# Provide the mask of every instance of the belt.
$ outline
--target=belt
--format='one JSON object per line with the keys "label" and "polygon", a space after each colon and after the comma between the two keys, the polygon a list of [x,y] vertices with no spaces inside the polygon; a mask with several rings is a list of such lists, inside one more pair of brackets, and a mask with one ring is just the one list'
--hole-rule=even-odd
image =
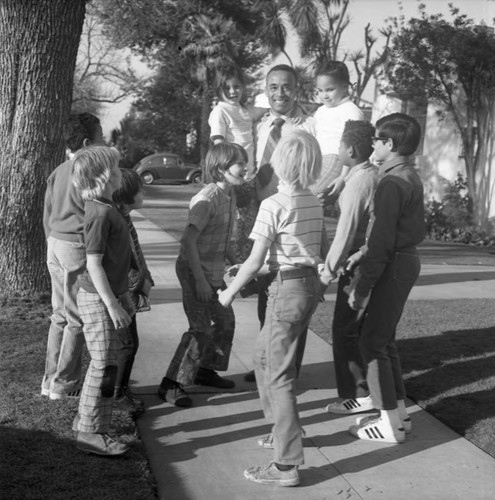
{"label": "belt", "polygon": [[281,280],[286,280],[302,278],[316,275],[316,269],[312,267],[307,266],[286,270],[280,270],[279,273]]}

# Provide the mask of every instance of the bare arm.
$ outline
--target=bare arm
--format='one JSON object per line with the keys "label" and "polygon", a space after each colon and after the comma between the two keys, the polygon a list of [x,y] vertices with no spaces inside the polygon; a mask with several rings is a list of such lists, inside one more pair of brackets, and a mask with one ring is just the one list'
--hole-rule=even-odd
{"label": "bare arm", "polygon": [[256,240],[249,256],[245,262],[243,263],[233,281],[227,289],[219,293],[219,300],[222,305],[226,307],[232,303],[237,293],[250,281],[254,278],[262,267],[264,263],[269,246],[268,242]]}
{"label": "bare arm", "polygon": [[130,323],[131,319],[129,315],[126,311],[120,304],[117,298],[111,288],[101,262],[102,262],[103,254],[87,254],[87,269],[90,275],[92,281],[99,295],[106,306],[115,328],[119,329],[127,327]]}

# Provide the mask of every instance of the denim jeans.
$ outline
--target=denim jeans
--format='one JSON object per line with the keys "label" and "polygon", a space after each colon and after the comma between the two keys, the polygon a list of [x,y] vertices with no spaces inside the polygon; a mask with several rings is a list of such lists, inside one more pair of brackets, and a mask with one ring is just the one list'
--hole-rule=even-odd
{"label": "denim jeans", "polygon": [[71,392],[79,388],[81,384],[81,356],[84,343],[84,338],[81,321],[77,306],[78,276],[84,271],[86,262],[85,247],[83,243],[65,241],[49,237],[47,244],[47,264],[51,279],[52,291],[52,308],[51,323],[48,335],[45,373],[42,382],[42,390],[60,394]]}
{"label": "denim jeans", "polygon": [[367,364],[367,380],[373,403],[374,408],[382,410],[392,410],[397,408],[397,400],[406,397],[400,361],[395,339],[396,335],[396,328],[401,316],[408,296],[419,275],[420,269],[420,261],[416,250],[413,248],[406,251],[397,251],[372,290],[361,330],[360,344],[364,358]]}
{"label": "denim jeans", "polygon": [[210,302],[201,302],[196,296],[195,281],[191,270],[187,262],[179,258],[176,265],[176,271],[182,288],[183,304],[185,312],[189,322],[189,330],[183,334],[181,341],[168,368],[166,377],[184,385],[192,385],[199,368],[223,371],[227,370],[231,351],[235,327],[235,317],[232,307],[224,308],[218,301],[217,289],[226,287],[213,287],[213,294]]}
{"label": "denim jeans", "polygon": [[300,340],[307,330],[312,315],[318,305],[320,284],[315,271],[314,276],[292,279],[282,280],[279,273],[270,286],[265,323],[259,334],[256,345],[255,362],[256,380],[265,417],[273,426],[274,448],[274,461],[279,464],[298,465],[304,463],[301,429],[296,405],[295,382],[297,375],[297,353]]}
{"label": "denim jeans", "polygon": [[366,380],[366,365],[362,356],[359,342],[361,322],[358,318],[358,311],[351,309],[348,303],[348,295],[343,288],[349,284],[351,279],[350,275],[341,275],[338,281],[337,293],[332,326],[332,346],[336,379],[338,395],[342,398],[368,397],[369,392]]}

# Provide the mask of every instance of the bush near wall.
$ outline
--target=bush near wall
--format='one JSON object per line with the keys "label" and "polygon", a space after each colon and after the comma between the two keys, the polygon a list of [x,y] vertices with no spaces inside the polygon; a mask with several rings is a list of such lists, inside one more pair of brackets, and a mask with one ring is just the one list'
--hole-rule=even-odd
{"label": "bush near wall", "polygon": [[432,239],[484,246],[495,246],[495,224],[491,222],[489,230],[484,230],[474,225],[472,217],[472,201],[467,191],[467,187],[466,180],[459,172],[456,180],[452,182],[445,181],[445,187],[444,194],[441,201],[431,200],[426,203],[425,210],[427,229],[428,235]]}

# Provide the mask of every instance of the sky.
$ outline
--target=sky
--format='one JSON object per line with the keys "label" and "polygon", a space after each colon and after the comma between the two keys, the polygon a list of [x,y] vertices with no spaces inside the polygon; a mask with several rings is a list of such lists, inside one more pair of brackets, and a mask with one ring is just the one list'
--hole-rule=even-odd
{"label": "sky", "polygon": [[[400,2],[396,0],[352,0],[347,11],[350,18],[350,24],[344,32],[341,45],[342,52],[353,52],[360,49],[364,46],[364,28],[369,23],[375,36],[379,37],[378,30],[385,26],[387,18],[403,15],[407,18],[418,16],[418,0],[404,0]],[[495,17],[495,0],[423,0],[428,14],[442,13],[449,19],[449,4],[451,3],[461,11],[477,21],[483,20],[487,25],[492,25]],[[105,136],[108,138],[111,130],[119,126],[120,120],[124,117],[133,99],[127,99],[121,103],[108,105],[103,108],[100,116]],[[287,51],[295,64],[300,63],[295,36],[291,36],[288,42]],[[374,93],[374,86],[370,84],[365,93],[364,98],[370,100]],[[287,59],[283,56],[279,56],[270,66],[276,63],[286,63]]]}

